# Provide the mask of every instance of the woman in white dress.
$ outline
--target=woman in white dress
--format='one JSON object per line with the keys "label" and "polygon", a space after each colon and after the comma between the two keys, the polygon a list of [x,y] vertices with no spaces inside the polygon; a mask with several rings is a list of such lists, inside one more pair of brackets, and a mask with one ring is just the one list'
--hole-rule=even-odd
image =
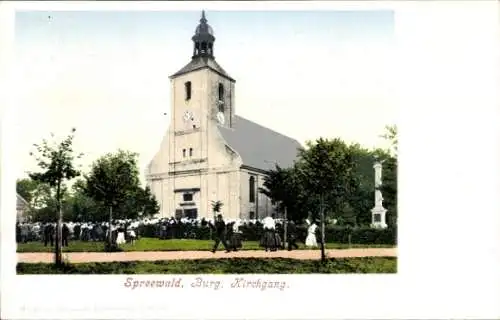
{"label": "woman in white dress", "polygon": [[306,238],[305,245],[308,247],[317,247],[317,243],[316,236],[315,231],[316,233],[317,226],[314,222],[314,220],[312,224],[308,221],[310,220],[306,220],[309,226],[308,229],[308,234]]}
{"label": "woman in white dress", "polygon": [[124,226],[120,226],[117,231],[117,235],[116,244],[119,245],[126,243],[125,235],[125,231],[123,227]]}

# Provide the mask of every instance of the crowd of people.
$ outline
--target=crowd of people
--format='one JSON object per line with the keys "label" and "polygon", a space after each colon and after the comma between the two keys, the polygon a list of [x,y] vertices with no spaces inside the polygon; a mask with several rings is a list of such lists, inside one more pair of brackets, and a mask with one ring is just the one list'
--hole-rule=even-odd
{"label": "crowd of people", "polygon": [[[104,222],[100,223],[94,222],[64,222],[61,227],[62,246],[68,246],[70,240],[91,241],[104,241],[108,239],[109,235],[109,222]],[[56,239],[56,223],[51,222],[47,223],[36,222],[34,223],[16,223],[16,240],[20,243],[24,243],[34,241],[39,241],[43,242],[45,246],[53,246]],[[139,221],[125,220],[116,220],[111,226],[112,240],[118,244],[122,244],[126,242],[134,242],[137,238],[137,229],[140,225]]]}
{"label": "crowd of people", "polygon": [[[218,215],[215,223],[210,222],[209,225],[215,232],[214,245],[212,251],[215,253],[220,243],[222,243],[226,251],[227,252],[236,251],[242,247],[242,240],[239,228],[243,223],[240,219],[226,223],[224,221],[222,215]],[[269,216],[262,219],[263,229],[263,234],[260,241],[260,246],[264,248],[266,252],[269,251],[276,251],[280,249],[285,249],[284,244],[276,227],[276,220],[273,216]],[[287,249],[290,251],[300,248],[297,244],[297,230],[294,221],[291,220],[287,222],[287,230],[286,237]],[[317,247],[316,233],[317,225],[313,220],[312,224],[309,220],[306,220],[308,227],[308,234],[304,244],[308,247]]]}
{"label": "crowd of people", "polygon": [[[243,239],[240,227],[249,223],[257,223],[257,220],[229,219],[224,221],[223,216],[219,214],[214,221],[206,219],[195,219],[155,218],[115,220],[109,229],[109,222],[64,222],[62,226],[62,246],[68,246],[70,240],[91,241],[107,241],[111,229],[112,241],[118,245],[125,243],[133,243],[140,237],[139,226],[152,225],[158,228],[157,236],[161,239],[173,238],[173,233],[176,229],[176,225],[185,224],[194,226],[207,225],[213,232],[214,247],[211,252],[215,252],[221,243],[227,252],[236,251],[242,248]],[[263,232],[259,245],[267,251],[275,251],[281,249],[298,249],[297,243],[298,239],[296,226],[293,221],[287,221],[286,241],[284,242],[276,226],[285,222],[272,216],[268,216],[258,222],[262,223]],[[56,239],[56,223],[16,223],[17,242],[24,243],[31,241],[41,241],[46,246],[53,246]],[[308,226],[307,237],[304,242],[307,247],[317,247],[316,234],[317,224],[306,219]],[[181,238],[190,238],[189,234],[180,235]],[[287,248],[283,247],[285,242],[287,243]]]}

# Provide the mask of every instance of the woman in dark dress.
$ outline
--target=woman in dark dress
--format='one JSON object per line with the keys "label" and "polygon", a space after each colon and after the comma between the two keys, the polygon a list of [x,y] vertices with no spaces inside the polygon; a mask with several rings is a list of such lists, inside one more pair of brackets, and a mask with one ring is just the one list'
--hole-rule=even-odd
{"label": "woman in dark dress", "polygon": [[241,224],[241,220],[238,219],[238,220],[230,224],[231,232],[230,243],[230,247],[231,247],[233,251],[237,251],[242,248],[242,234],[239,228]]}
{"label": "woman in dark dress", "polygon": [[277,236],[275,222],[273,218],[269,216],[265,218],[264,218],[262,222],[263,224],[263,235],[261,239],[261,246],[265,248],[265,251],[276,251],[281,242],[279,238],[279,236]]}

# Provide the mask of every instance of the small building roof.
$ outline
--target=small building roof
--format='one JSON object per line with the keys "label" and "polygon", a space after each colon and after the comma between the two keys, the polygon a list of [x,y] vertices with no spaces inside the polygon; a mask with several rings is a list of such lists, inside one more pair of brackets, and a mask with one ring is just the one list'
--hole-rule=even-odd
{"label": "small building roof", "polygon": [[233,119],[233,128],[228,128],[219,126],[219,131],[229,146],[235,150],[242,157],[243,163],[246,166],[267,171],[275,168],[275,163],[281,167],[285,168],[293,166],[294,162],[297,158],[298,149],[301,147],[300,143],[296,140],[253,122],[242,117],[235,115]]}
{"label": "small building roof", "polygon": [[16,194],[16,203],[17,207],[29,206],[29,203],[21,196],[17,193]]}

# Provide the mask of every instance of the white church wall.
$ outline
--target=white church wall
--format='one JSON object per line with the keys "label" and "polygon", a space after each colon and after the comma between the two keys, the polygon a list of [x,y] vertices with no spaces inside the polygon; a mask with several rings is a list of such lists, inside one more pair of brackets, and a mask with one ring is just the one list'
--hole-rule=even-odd
{"label": "white church wall", "polygon": [[[232,81],[214,72],[209,72],[207,79],[208,83],[207,84],[209,89],[211,93],[208,98],[209,109],[209,118],[214,121],[217,121],[217,114],[220,110],[219,108],[222,102],[223,112],[225,119],[224,126],[230,127],[232,120],[231,118],[235,116],[235,106],[234,102],[235,96],[235,85],[234,81]],[[219,94],[219,84],[223,85],[223,95],[221,100]]]}
{"label": "white church wall", "polygon": [[[240,173],[241,185],[240,183],[241,200],[240,207],[241,213],[241,217],[245,219],[251,219],[251,212],[253,212],[255,217],[260,219],[264,217],[273,213],[271,201],[268,197],[263,194],[261,194],[258,190],[263,187],[265,175],[259,172],[251,170],[245,169],[241,169]],[[251,176],[254,176],[255,180],[255,202],[250,202],[250,185],[249,181]]]}
{"label": "white church wall", "polygon": [[[207,105],[207,81],[209,70],[205,69],[179,76],[171,81],[171,91],[172,95],[171,100],[171,115],[173,127],[176,131],[192,129],[193,124],[198,127],[206,125],[205,120]],[[186,99],[185,84],[187,82],[191,82],[191,95],[190,99]],[[184,121],[184,113],[188,110],[192,112],[194,120]]]}

